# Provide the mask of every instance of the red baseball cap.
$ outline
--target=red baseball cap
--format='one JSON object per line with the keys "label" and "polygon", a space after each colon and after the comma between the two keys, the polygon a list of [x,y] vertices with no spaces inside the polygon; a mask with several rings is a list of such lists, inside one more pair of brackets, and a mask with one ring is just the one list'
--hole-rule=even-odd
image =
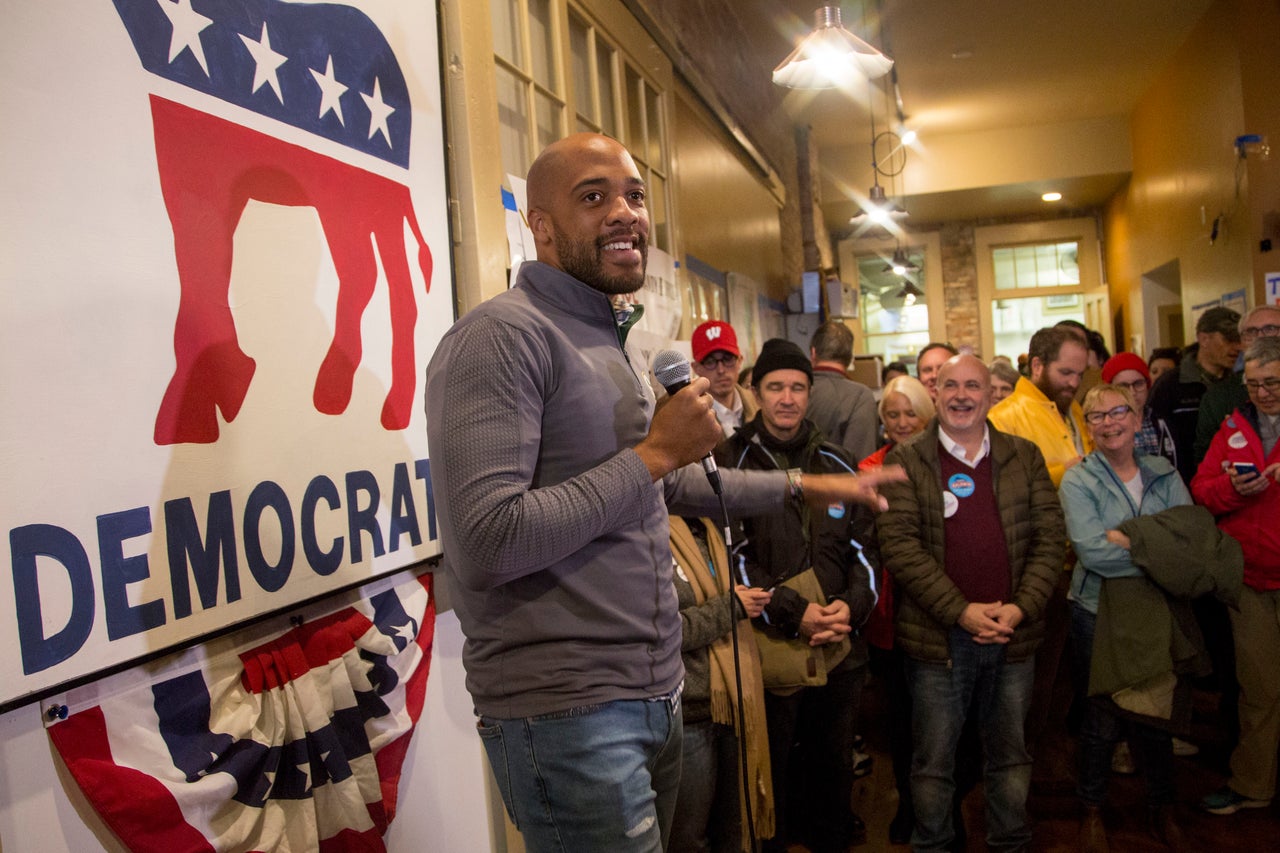
{"label": "red baseball cap", "polygon": [[1108,359],[1101,369],[1102,382],[1111,383],[1118,373],[1127,370],[1136,370],[1144,377],[1149,385],[1151,384],[1151,375],[1147,364],[1140,356],[1129,352],[1120,352]]}
{"label": "red baseball cap", "polygon": [[731,325],[722,321],[708,321],[701,324],[694,330],[691,341],[692,356],[695,362],[700,362],[715,351],[724,351],[741,358],[735,331]]}

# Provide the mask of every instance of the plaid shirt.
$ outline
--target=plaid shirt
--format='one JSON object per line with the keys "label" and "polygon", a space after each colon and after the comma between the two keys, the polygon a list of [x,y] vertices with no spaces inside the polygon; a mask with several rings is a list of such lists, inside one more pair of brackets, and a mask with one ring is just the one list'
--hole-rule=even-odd
{"label": "plaid shirt", "polygon": [[1159,455],[1159,435],[1152,420],[1150,408],[1144,409],[1141,425],[1135,434],[1135,452],[1142,454]]}

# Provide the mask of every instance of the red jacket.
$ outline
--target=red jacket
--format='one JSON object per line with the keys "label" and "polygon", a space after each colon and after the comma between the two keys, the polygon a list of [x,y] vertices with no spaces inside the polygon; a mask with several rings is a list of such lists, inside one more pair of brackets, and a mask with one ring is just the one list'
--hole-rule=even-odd
{"label": "red jacket", "polygon": [[1263,446],[1256,427],[1256,412],[1251,404],[1245,404],[1224,420],[1191,482],[1193,498],[1214,513],[1220,528],[1241,543],[1244,556],[1244,583],[1258,591],[1280,589],[1280,483],[1272,482],[1269,487],[1257,495],[1245,497],[1237,493],[1223,467],[1223,462],[1251,462],[1261,471],[1269,465],[1280,461],[1280,441],[1264,459]]}

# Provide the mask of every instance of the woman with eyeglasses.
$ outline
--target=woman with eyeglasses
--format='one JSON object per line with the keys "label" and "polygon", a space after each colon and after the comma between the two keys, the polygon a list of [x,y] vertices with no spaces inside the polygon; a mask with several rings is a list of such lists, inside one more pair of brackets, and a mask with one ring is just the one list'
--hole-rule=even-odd
{"label": "woman with eyeglasses", "polygon": [[1084,418],[1095,449],[1063,475],[1060,491],[1069,536],[1078,559],[1073,571],[1070,590],[1073,675],[1083,715],[1079,740],[1079,768],[1077,792],[1083,806],[1079,850],[1108,851],[1101,810],[1106,798],[1113,748],[1121,737],[1127,736],[1144,779],[1152,834],[1177,850],[1182,836],[1173,815],[1172,743],[1169,732],[1119,716],[1108,698],[1087,695],[1100,590],[1108,578],[1142,576],[1131,557],[1129,539],[1116,528],[1128,519],[1191,503],[1191,497],[1173,465],[1166,458],[1135,452],[1135,435],[1142,421],[1129,388],[1105,382],[1090,389],[1083,402]]}
{"label": "woman with eyeglasses", "polygon": [[1219,528],[1239,541],[1244,555],[1243,585],[1238,609],[1230,612],[1240,690],[1239,710],[1240,736],[1230,760],[1231,777],[1227,785],[1202,799],[1201,807],[1212,814],[1229,815],[1243,808],[1267,808],[1275,795],[1280,722],[1280,626],[1276,617],[1280,609],[1280,522],[1280,336],[1257,336],[1245,350],[1244,385],[1248,398],[1221,425],[1191,483],[1193,494],[1216,518]]}

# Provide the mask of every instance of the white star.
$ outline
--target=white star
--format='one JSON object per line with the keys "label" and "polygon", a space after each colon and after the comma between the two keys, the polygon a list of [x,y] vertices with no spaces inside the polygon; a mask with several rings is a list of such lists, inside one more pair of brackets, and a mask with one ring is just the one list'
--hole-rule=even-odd
{"label": "white star", "polygon": [[240,38],[255,60],[255,72],[252,93],[256,93],[265,83],[269,83],[276,94],[279,101],[283,104],[283,97],[276,70],[287,61],[287,57],[274,51],[271,47],[266,23],[264,21],[260,40],[256,41],[242,34]]}
{"label": "white star", "polygon": [[321,91],[322,98],[318,117],[322,119],[331,110],[335,113],[341,125],[345,126],[340,100],[341,96],[347,92],[348,88],[337,81],[334,75],[333,60],[331,54],[328,58],[326,70],[323,74],[313,69],[309,69]]}
{"label": "white star", "polygon": [[295,765],[304,777],[305,781],[303,789],[305,791],[311,790],[311,771],[310,762],[309,760],[303,763]]}
{"label": "white star", "polygon": [[412,621],[395,629],[396,635],[410,642],[414,640],[415,634]]}
{"label": "white star", "polygon": [[189,49],[208,77],[209,70],[200,38],[200,32],[212,24],[212,20],[195,12],[190,5],[191,0],[178,0],[174,3],[167,0],[155,0],[172,24],[172,32],[168,62],[172,63],[184,49]]}
{"label": "white star", "polygon": [[371,114],[369,134],[368,138],[372,139],[375,132],[381,132],[389,148],[392,147],[389,132],[387,128],[387,119],[395,110],[383,101],[380,92],[380,81],[375,77],[374,87],[372,96],[360,92]]}

